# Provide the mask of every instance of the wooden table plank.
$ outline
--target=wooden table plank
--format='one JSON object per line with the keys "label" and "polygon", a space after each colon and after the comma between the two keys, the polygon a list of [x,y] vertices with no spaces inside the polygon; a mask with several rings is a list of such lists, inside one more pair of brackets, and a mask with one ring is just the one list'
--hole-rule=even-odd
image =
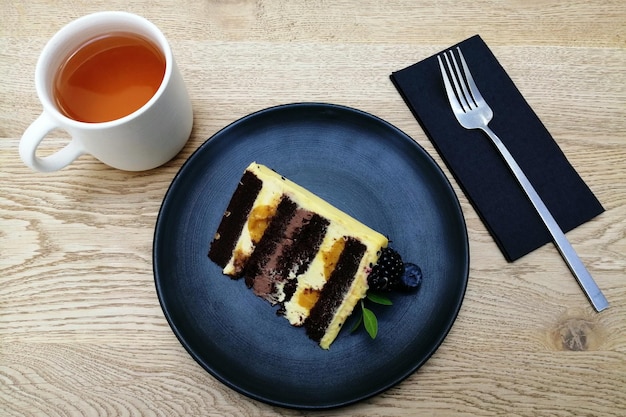
{"label": "wooden table plank", "polygon": [[[322,415],[385,416],[539,416],[622,416],[626,410],[626,7],[623,1],[410,1],[171,1],[129,2],[117,0],[56,2],[38,0],[0,3],[0,349],[0,416],[107,416],[130,415],[179,416],[296,416],[321,414],[272,407],[244,397],[220,383],[192,360],[171,331],[158,304],[152,273],[152,238],[159,207],[172,178],[189,155],[219,129],[251,112],[279,104],[306,101],[328,102],[359,108],[387,120],[413,137],[443,167],[443,163],[388,78],[390,74],[478,32],[486,41],[572,163],[605,207],[607,212],[567,234],[610,301],[612,307],[599,314],[593,312],[553,245],[545,246],[514,263],[506,262],[468,201],[445,168],[466,216],[471,250],[470,282],[459,316],[443,345],[421,369],[397,386],[370,399]],[[151,172],[131,173],[113,170],[86,155],[60,172],[45,174],[29,171],[16,154],[21,133],[41,111],[33,80],[36,59],[48,38],[69,20],[94,11],[118,9],[141,14],[156,23],[167,35],[190,92],[194,108],[194,129],[188,144],[174,160]],[[44,152],[51,152],[69,141],[66,133],[55,131],[46,139]]]}

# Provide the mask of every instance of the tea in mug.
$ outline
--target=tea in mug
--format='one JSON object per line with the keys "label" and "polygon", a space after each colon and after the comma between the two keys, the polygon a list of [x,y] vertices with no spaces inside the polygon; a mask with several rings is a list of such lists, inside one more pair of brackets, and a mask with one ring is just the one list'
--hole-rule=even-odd
{"label": "tea in mug", "polygon": [[103,35],[89,40],[83,44],[67,58],[57,72],[54,83],[54,97],[59,110],[68,117],[77,121],[91,123],[107,122],[121,118],[132,113],[140,108],[150,100],[159,88],[163,80],[166,64],[164,55],[155,43],[144,37],[134,33],[118,32]]}

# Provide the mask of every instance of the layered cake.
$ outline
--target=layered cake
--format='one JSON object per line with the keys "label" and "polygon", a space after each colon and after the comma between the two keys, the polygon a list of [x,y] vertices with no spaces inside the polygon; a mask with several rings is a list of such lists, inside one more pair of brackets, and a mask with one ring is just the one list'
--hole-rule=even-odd
{"label": "layered cake", "polygon": [[365,296],[368,289],[368,277],[388,243],[386,237],[358,221],[307,190],[263,165],[252,162],[245,171],[231,199],[210,245],[209,258],[223,269],[223,273],[235,279],[243,278],[256,295],[279,307],[277,312],[295,326],[304,326],[307,334],[323,348],[328,349],[357,303]]}

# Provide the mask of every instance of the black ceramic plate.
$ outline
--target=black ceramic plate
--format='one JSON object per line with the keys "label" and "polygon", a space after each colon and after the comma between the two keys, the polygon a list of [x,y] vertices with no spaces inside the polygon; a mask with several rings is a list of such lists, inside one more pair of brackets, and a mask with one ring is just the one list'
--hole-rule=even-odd
{"label": "black ceramic plate", "polygon": [[[469,257],[467,233],[459,203],[446,177],[427,153],[409,137],[387,122],[361,111],[336,105],[303,103],[274,107],[246,116],[223,129],[206,142],[188,159],[174,179],[164,199],[156,225],[153,252],[154,271],[157,293],[167,320],[181,343],[198,363],[224,384],[252,398],[275,405],[294,408],[319,409],[341,406],[375,395],[400,382],[423,364],[438,348],[451,328],[461,305],[468,279]],[[373,306],[379,321],[379,336],[372,341],[363,329],[350,334],[352,317],[327,352],[307,337],[303,329],[290,326],[268,303],[253,295],[243,282],[229,279],[207,257],[208,248],[222,215],[244,169],[252,160],[264,164],[305,187],[390,238],[392,246],[400,252],[406,261],[420,264],[424,274],[423,285],[417,293],[391,295],[394,306]]]}

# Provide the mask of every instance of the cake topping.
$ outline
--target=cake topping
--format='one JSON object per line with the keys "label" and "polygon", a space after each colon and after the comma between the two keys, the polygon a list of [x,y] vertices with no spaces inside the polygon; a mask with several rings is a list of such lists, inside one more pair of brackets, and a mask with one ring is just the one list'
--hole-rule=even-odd
{"label": "cake topping", "polygon": [[382,250],[379,260],[372,268],[372,270],[368,277],[368,281],[369,289],[373,291],[387,292],[394,290],[408,290],[417,289],[421,281],[422,276],[421,269],[417,265],[409,263],[404,263],[400,255],[393,248],[387,247]]}
{"label": "cake topping", "polygon": [[416,290],[421,284],[423,276],[421,268],[417,265],[412,263],[404,263],[404,272],[402,275],[398,284],[398,289],[405,290]]}
{"label": "cake topping", "polygon": [[372,268],[372,270],[368,277],[368,284],[370,289],[376,291],[391,291],[399,280],[404,271],[404,265],[401,256],[394,250],[388,247],[383,249],[377,263]]}
{"label": "cake topping", "polygon": [[365,299],[374,303],[382,305],[392,305],[392,302],[386,294],[394,290],[403,291],[409,291],[418,289],[422,280],[422,272],[420,267],[412,263],[404,263],[400,255],[393,248],[387,247],[382,249],[380,257],[376,265],[372,266],[372,270],[368,277],[368,283],[369,287],[366,298],[360,301],[361,307],[361,316],[350,332],[354,332],[363,323],[366,330],[372,339],[376,338],[378,331],[378,321],[374,312],[365,306]]}

